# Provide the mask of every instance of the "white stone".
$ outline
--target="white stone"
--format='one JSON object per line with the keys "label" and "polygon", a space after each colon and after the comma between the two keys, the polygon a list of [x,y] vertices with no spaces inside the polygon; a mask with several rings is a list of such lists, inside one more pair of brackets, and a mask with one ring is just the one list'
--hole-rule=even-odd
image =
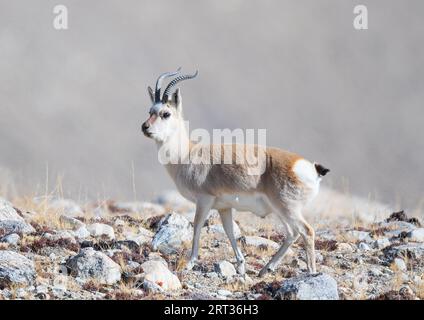
{"label": "white stone", "polygon": [[391,245],[390,241],[386,238],[380,238],[382,239],[378,239],[375,241],[373,243],[374,248],[381,249],[383,249]]}
{"label": "white stone", "polygon": [[383,275],[382,271],[378,268],[376,267],[371,267],[368,271],[370,275],[377,277],[379,277]]}
{"label": "white stone", "polygon": [[251,246],[261,248],[270,248],[276,250],[280,248],[280,245],[273,241],[262,237],[256,236],[246,236],[242,238],[243,240],[243,244],[247,246]]}
{"label": "white stone", "polygon": [[342,242],[337,244],[337,250],[341,252],[348,253],[352,253],[354,250],[350,244],[348,243],[344,243]]}
{"label": "white stone", "polygon": [[37,294],[47,294],[48,292],[48,287],[45,285],[38,285],[35,290]]}
{"label": "white stone", "polygon": [[224,297],[231,296],[233,293],[232,292],[228,290],[221,289],[217,291],[217,294]]}
{"label": "white stone", "polygon": [[396,269],[402,271],[406,271],[407,269],[407,267],[403,259],[397,258],[395,258],[393,262],[394,265]]}
{"label": "white stone", "polygon": [[118,227],[123,226],[125,226],[125,221],[121,219],[117,218],[119,219],[117,219],[114,221],[114,225]]}
{"label": "white stone", "polygon": [[93,237],[105,237],[110,240],[116,239],[115,238],[114,228],[109,225],[100,223],[95,223],[90,225],[89,226],[88,224],[87,229]]}
{"label": "white stone", "polygon": [[161,261],[150,261],[144,262],[141,266],[144,271],[144,280],[155,284],[165,291],[171,291],[178,290],[182,288],[180,281],[177,276],[172,273]]}
{"label": "white stone", "polygon": [[83,226],[73,232],[75,237],[79,239],[84,239],[89,238],[91,234],[90,233],[87,229],[86,226]]}
{"label": "white stone", "polygon": [[150,252],[148,256],[148,260],[151,261],[158,261],[164,264],[164,266],[168,268],[168,264],[166,260],[159,254],[161,253],[155,252]]}
{"label": "white stone", "polygon": [[224,260],[214,264],[214,266],[215,272],[216,272],[223,277],[228,278],[230,278],[236,275],[237,273],[236,269],[234,267],[230,262]]}
{"label": "white stone", "polygon": [[409,241],[418,242],[424,242],[424,228],[418,228],[414,230],[413,230],[410,232],[408,234]]}
{"label": "white stone", "polygon": [[0,242],[3,242],[8,243],[12,245],[16,245],[18,244],[20,240],[20,236],[17,234],[15,232],[4,237],[0,240]]}

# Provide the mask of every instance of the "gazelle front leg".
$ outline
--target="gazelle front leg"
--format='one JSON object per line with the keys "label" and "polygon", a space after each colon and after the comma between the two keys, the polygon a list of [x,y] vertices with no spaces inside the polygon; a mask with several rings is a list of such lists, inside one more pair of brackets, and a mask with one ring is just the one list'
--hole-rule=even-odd
{"label": "gazelle front leg", "polygon": [[199,244],[201,230],[208,216],[210,210],[214,202],[215,197],[206,195],[202,195],[197,198],[196,205],[196,211],[194,221],[194,230],[191,255],[186,267],[187,270],[191,270],[197,261],[198,256]]}
{"label": "gazelle front leg", "polygon": [[238,248],[234,233],[233,226],[233,221],[232,214],[234,209],[221,209],[223,210],[218,210],[219,213],[223,224],[223,227],[230,241],[230,242],[235,254],[237,262],[237,270],[239,274],[244,275],[245,273],[245,260],[243,255],[240,249]]}

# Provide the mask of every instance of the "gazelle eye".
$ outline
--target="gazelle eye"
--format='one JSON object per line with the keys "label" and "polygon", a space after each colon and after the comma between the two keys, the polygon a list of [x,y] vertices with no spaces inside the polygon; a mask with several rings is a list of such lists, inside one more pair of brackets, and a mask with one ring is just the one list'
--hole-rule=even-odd
{"label": "gazelle eye", "polygon": [[162,116],[162,118],[166,119],[169,118],[171,114],[168,112],[164,112]]}

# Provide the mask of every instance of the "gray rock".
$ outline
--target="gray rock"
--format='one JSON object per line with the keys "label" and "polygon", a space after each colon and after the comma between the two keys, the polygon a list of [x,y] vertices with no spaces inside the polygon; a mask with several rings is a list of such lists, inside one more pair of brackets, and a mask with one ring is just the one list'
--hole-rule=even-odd
{"label": "gray rock", "polygon": [[414,260],[419,261],[424,258],[424,244],[422,243],[415,243],[411,242],[411,243],[404,244],[396,246],[389,247],[384,250],[384,253],[387,258],[392,261],[396,258],[399,257],[407,257]]}
{"label": "gray rock", "polygon": [[226,297],[233,295],[233,293],[232,292],[228,290],[221,289],[217,291],[217,293],[219,296]]}
{"label": "gray rock", "polygon": [[12,233],[0,239],[0,242],[8,243],[12,245],[16,245],[18,244],[20,240],[20,236],[18,234],[14,233]]}
{"label": "gray rock", "polygon": [[350,244],[348,243],[341,242],[337,244],[337,251],[347,253],[352,253],[354,250]]}
{"label": "gray rock", "polygon": [[162,205],[167,205],[176,208],[193,207],[194,205],[193,203],[183,197],[178,191],[174,190],[167,190],[169,191],[165,191],[161,194],[155,199],[155,202]]}
{"label": "gray rock", "polygon": [[383,273],[379,267],[370,267],[368,271],[369,275],[376,277],[380,277],[384,274]]}
{"label": "gray rock", "polygon": [[48,292],[49,291],[47,286],[45,285],[38,285],[35,289],[36,294],[47,294]]}
{"label": "gray rock", "polygon": [[76,243],[73,233],[70,232],[65,230],[58,230],[60,231],[56,231],[54,234],[48,233],[44,234],[44,237],[50,240],[55,241],[62,240],[67,240],[72,243]]}
{"label": "gray rock", "polygon": [[344,235],[345,238],[350,242],[363,241],[367,242],[371,242],[372,240],[371,236],[370,238],[370,233],[365,231],[352,230],[348,230]]}
{"label": "gray rock", "polygon": [[162,293],[165,291],[162,287],[154,282],[150,281],[145,279],[143,282],[143,289],[147,292],[151,294],[155,294]]}
{"label": "gray rock", "polygon": [[363,251],[370,251],[371,249],[369,245],[364,242],[362,242],[358,244],[358,248]]}
{"label": "gray rock", "polygon": [[338,300],[339,298],[337,287],[337,283],[330,275],[319,273],[312,275],[304,275],[283,281],[281,288],[278,291],[278,296],[283,299],[304,300]]}
{"label": "gray rock", "polygon": [[219,274],[221,276],[226,278],[230,278],[236,275],[238,273],[237,272],[234,266],[229,262],[224,260],[214,264],[214,268],[215,272]]}
{"label": "gray rock", "polygon": [[413,230],[417,228],[414,224],[404,221],[391,221],[389,222],[383,222],[379,223],[379,227],[384,228],[391,230],[397,230],[400,232],[408,232]]}
{"label": "gray rock", "polygon": [[[217,235],[223,239],[226,239],[227,237],[224,229],[222,225],[223,224],[216,224],[208,227],[207,230],[208,233],[212,233]],[[233,221],[233,225],[234,235],[236,239],[239,239],[242,235],[240,229],[238,225],[235,221]]]}
{"label": "gray rock", "polygon": [[386,238],[381,238],[383,239],[377,239],[377,240],[373,242],[373,247],[377,249],[383,249],[391,245],[390,241]]}
{"label": "gray rock", "polygon": [[6,235],[14,233],[18,233],[27,234],[32,233],[36,231],[32,226],[24,221],[16,220],[0,220],[0,231]]}
{"label": "gray rock", "polygon": [[35,281],[36,275],[35,267],[33,261],[32,261],[20,254],[12,251],[0,250],[0,287],[5,287],[13,285],[26,286],[32,285]]}
{"label": "gray rock", "polygon": [[184,244],[192,242],[193,233],[193,229],[189,221],[181,215],[175,213],[171,213],[166,216],[161,222],[158,230],[154,236],[152,242],[152,246],[154,251],[158,250],[162,253],[166,254],[170,254],[178,252],[179,250],[183,248]]}
{"label": "gray rock", "polygon": [[6,200],[2,198],[0,198],[0,221],[5,220],[25,221],[24,220],[17,212],[14,208],[12,204]]}
{"label": "gray rock", "polygon": [[146,228],[139,227],[139,232],[136,234],[126,234],[126,239],[129,240],[136,242],[139,246],[144,245],[142,244],[150,243],[151,242],[154,235],[154,233],[149,230],[145,229]]}
{"label": "gray rock", "polygon": [[54,199],[49,201],[49,207],[58,211],[58,213],[73,217],[80,216],[82,216],[84,213],[82,209],[77,203],[72,200],[68,199]]}
{"label": "gray rock", "polygon": [[92,279],[104,284],[113,284],[117,282],[121,279],[121,267],[102,252],[96,251],[92,247],[82,249],[80,253],[70,258],[66,261],[66,265],[70,270],[72,275],[80,279],[84,282]]}
{"label": "gray rock", "polygon": [[115,235],[114,230],[110,225],[99,223],[95,223],[90,225],[89,226],[88,224],[87,229],[93,237],[105,237],[109,240],[111,240],[115,239]]}
{"label": "gray rock", "polygon": [[316,231],[316,237],[325,240],[336,240],[336,236],[333,231],[325,229],[320,229]]}
{"label": "gray rock", "polygon": [[73,232],[74,236],[79,239],[85,239],[91,236],[90,232],[87,230],[86,226],[83,226],[78,229],[74,231]]}
{"label": "gray rock", "polygon": [[81,221],[72,217],[64,215],[61,215],[59,219],[63,224],[68,225],[70,226],[72,230],[76,230],[80,228],[86,226],[84,225],[86,224]]}
{"label": "gray rock", "polygon": [[205,275],[205,277],[212,279],[216,279],[219,278],[219,277],[218,273],[214,272],[207,272]]}
{"label": "gray rock", "polygon": [[246,236],[242,238],[243,244],[247,246],[251,246],[266,249],[270,248],[276,250],[280,248],[280,245],[273,241],[262,237],[256,236]]}
{"label": "gray rock", "polygon": [[382,222],[378,224],[377,223],[377,228],[382,228],[384,231],[384,236],[388,238],[398,237],[401,233],[408,233],[418,228],[414,225],[408,222],[402,221],[391,221],[389,222]]}
{"label": "gray rock", "polygon": [[150,252],[148,256],[148,260],[151,261],[158,261],[165,265],[164,266],[168,268],[168,264],[166,260],[162,257],[161,257],[160,253],[156,252]]}
{"label": "gray rock", "polygon": [[35,229],[22,218],[17,212],[11,203],[7,201],[0,197],[0,232],[6,235],[13,233],[21,233],[25,234],[35,232]]}
{"label": "gray rock", "polygon": [[117,202],[113,204],[113,208],[119,212],[135,213],[142,214],[150,214],[161,215],[165,213],[165,209],[162,205],[148,202]]}
{"label": "gray rock", "polygon": [[139,266],[140,268],[140,264],[138,262],[132,261],[128,261],[126,265],[126,266],[128,269],[128,270],[132,271],[138,268]]}

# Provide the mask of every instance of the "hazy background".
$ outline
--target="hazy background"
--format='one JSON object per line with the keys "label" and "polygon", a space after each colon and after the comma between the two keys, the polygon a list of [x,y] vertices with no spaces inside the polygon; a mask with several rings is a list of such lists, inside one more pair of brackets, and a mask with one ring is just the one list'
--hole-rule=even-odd
{"label": "hazy background", "polygon": [[[158,162],[154,143],[141,134],[140,125],[146,118],[150,102],[145,87],[154,84],[158,74],[182,66],[187,73],[199,68],[199,77],[182,85],[183,103],[191,128],[266,128],[268,144],[294,151],[333,169],[325,184],[345,191],[415,208],[423,198],[424,165],[423,119],[424,83],[424,1],[362,1],[251,1],[247,0],[203,1],[132,1],[78,0],[40,1],[0,0],[0,191],[9,195],[44,193],[48,166],[48,187],[51,191],[61,175],[64,194],[75,199],[117,198],[122,199],[149,199],[163,188],[173,188],[172,182]],[[359,31],[353,29],[353,6],[366,3],[369,11],[369,30]],[[53,7],[57,4],[67,5],[69,12],[69,31],[58,31],[53,28]]]}

